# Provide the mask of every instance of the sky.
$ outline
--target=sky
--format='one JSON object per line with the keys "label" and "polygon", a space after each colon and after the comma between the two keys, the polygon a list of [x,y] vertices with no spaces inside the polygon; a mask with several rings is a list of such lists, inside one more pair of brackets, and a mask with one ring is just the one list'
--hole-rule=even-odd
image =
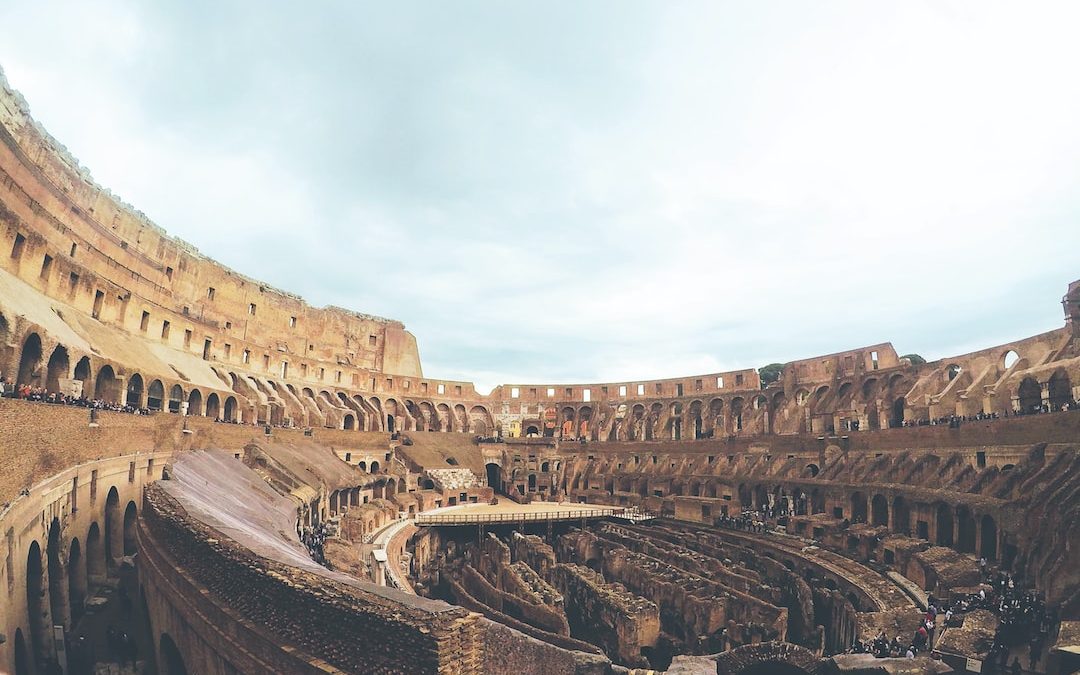
{"label": "sky", "polygon": [[482,392],[498,383],[630,381],[756,367],[887,341],[932,360],[1025,337],[1062,326],[1061,296],[1080,273],[1080,58],[1080,3],[906,2],[633,2],[317,2],[7,0],[0,4],[0,65],[39,121],[109,188],[170,232],[226,265],[321,305],[331,304],[401,320],[418,339],[425,376],[475,381]]}

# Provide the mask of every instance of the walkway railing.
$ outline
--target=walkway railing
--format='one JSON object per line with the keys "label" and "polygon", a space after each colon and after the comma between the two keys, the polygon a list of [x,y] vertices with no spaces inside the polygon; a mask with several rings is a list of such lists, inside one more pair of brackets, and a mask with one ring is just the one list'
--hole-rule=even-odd
{"label": "walkway railing", "polygon": [[416,524],[421,526],[428,525],[462,525],[485,524],[560,521],[567,521],[608,517],[621,513],[625,509],[617,508],[580,509],[560,511],[505,513],[461,513],[422,515],[416,516]]}

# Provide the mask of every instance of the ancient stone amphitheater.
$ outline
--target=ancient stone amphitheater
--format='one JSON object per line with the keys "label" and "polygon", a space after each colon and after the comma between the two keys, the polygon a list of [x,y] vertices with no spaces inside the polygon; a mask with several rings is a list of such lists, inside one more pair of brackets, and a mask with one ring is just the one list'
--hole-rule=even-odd
{"label": "ancient stone amphitheater", "polygon": [[[676,673],[983,672],[1037,650],[1036,672],[1073,673],[1080,657],[1080,351],[1080,281],[1065,290],[1063,326],[1049,332],[930,363],[911,363],[886,343],[788,362],[778,380],[764,386],[755,368],[664,380],[578,384],[507,383],[482,396],[470,383],[425,378],[414,337],[399,322],[335,307],[318,308],[209,259],[109,193],[30,117],[26,103],[0,79],[0,372],[7,394],[0,402],[0,546],[0,673],[53,673],[62,661],[69,672],[252,673]],[[915,660],[848,653],[855,644],[902,657],[931,605],[940,610]]]}

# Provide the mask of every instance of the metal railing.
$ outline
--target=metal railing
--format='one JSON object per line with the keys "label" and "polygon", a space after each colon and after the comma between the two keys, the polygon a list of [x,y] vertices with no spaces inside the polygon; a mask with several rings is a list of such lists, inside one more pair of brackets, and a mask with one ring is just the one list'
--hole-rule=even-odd
{"label": "metal railing", "polygon": [[593,518],[609,517],[621,513],[624,509],[620,508],[582,509],[559,511],[508,513],[440,514],[420,515],[416,516],[416,525],[450,525],[540,522],[563,520],[577,520]]}

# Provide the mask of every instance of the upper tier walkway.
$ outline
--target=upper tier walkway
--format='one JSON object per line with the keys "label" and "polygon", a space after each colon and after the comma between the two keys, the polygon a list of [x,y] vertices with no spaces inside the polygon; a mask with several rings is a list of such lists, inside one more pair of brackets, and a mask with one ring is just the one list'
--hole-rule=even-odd
{"label": "upper tier walkway", "polygon": [[501,499],[499,504],[469,504],[442,508],[418,514],[414,523],[419,526],[442,526],[496,524],[515,524],[535,522],[580,521],[615,516],[626,510],[621,507],[598,507],[594,505],[544,502],[525,504],[521,504]]}

